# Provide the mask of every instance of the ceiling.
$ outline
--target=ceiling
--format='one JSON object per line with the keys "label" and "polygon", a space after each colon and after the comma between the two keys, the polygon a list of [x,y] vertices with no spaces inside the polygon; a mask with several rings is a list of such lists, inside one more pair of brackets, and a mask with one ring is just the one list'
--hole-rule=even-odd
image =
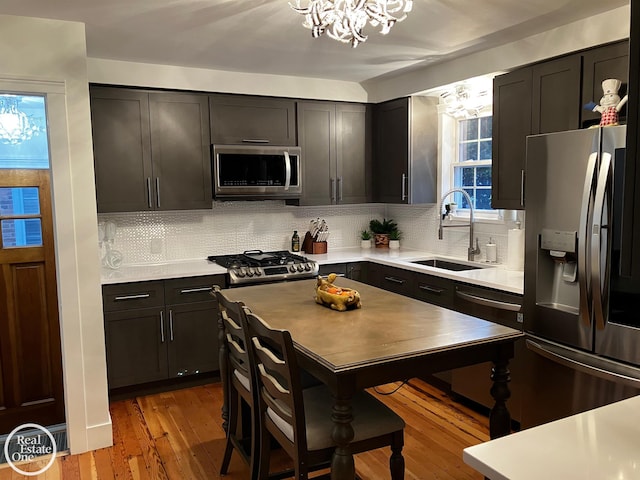
{"label": "ceiling", "polygon": [[303,17],[289,8],[287,0],[1,0],[0,14],[38,17],[83,22],[86,26],[88,57],[204,68],[218,70],[310,77],[358,82],[391,75],[520,39],[555,27],[628,4],[626,0],[414,0],[413,10],[405,21],[396,24],[389,35],[383,36],[370,26],[364,30],[370,39],[355,49],[326,37],[313,39],[309,30],[302,27]]}

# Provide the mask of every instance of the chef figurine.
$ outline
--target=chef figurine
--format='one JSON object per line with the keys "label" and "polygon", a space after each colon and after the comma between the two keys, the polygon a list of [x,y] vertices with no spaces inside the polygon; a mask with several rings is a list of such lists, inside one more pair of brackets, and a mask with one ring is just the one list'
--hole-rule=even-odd
{"label": "chef figurine", "polygon": [[619,79],[607,79],[602,82],[603,96],[600,101],[600,105],[588,104],[588,108],[593,106],[592,111],[601,113],[601,120],[599,126],[603,126],[618,125],[618,113],[628,100],[628,96],[626,94],[621,100],[618,94],[618,91],[622,83]]}

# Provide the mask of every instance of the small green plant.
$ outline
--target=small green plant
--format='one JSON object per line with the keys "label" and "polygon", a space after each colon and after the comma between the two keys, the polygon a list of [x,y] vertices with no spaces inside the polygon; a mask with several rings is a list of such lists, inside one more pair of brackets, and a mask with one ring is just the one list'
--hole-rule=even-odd
{"label": "small green plant", "polygon": [[372,219],[370,222],[370,230],[375,234],[390,234],[398,229],[397,223],[390,219],[383,219],[382,222],[377,219]]}
{"label": "small green plant", "polygon": [[389,239],[392,240],[400,240],[402,236],[402,232],[396,229],[396,230],[393,231],[389,233]]}
{"label": "small green plant", "polygon": [[372,233],[367,230],[363,230],[360,235],[362,240],[370,240],[372,237]]}

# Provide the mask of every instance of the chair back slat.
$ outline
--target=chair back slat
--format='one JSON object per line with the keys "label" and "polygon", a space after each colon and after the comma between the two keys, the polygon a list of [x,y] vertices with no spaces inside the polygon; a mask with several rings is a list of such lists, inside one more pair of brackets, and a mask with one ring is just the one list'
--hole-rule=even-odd
{"label": "chair back slat", "polygon": [[225,329],[225,335],[227,346],[227,354],[230,371],[236,370],[246,378],[250,378],[249,359],[245,337],[245,332],[243,327],[244,313],[243,309],[244,304],[240,302],[233,302],[227,299],[219,288],[214,290],[218,302],[220,313]]}
{"label": "chair back slat", "polygon": [[[285,330],[271,329],[262,319],[245,308],[249,336],[251,340],[251,352],[257,372],[258,386],[263,414],[267,428],[277,428],[282,432],[289,430],[293,432],[292,444],[298,449],[306,450],[306,438],[304,420],[304,407],[300,373],[293,344],[290,333]],[[268,408],[289,426],[283,427],[267,420],[270,415],[266,414]]]}

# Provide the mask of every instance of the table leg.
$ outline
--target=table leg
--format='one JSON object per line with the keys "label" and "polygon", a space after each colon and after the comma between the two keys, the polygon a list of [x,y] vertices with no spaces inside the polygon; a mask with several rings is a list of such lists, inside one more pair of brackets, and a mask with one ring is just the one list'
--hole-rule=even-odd
{"label": "table leg", "polygon": [[495,401],[495,404],[490,413],[489,422],[490,438],[493,439],[508,435],[511,431],[511,418],[506,403],[511,394],[508,385],[510,378],[510,372],[508,368],[509,356],[500,352],[494,361],[491,376],[493,383],[490,392]]}
{"label": "table leg", "polygon": [[354,439],[354,431],[351,423],[353,419],[352,411],[351,398],[340,397],[336,396],[332,412],[332,418],[334,425],[332,432],[332,438],[336,445],[331,464],[331,480],[353,480],[355,477],[355,467],[353,455],[349,448],[349,443]]}

